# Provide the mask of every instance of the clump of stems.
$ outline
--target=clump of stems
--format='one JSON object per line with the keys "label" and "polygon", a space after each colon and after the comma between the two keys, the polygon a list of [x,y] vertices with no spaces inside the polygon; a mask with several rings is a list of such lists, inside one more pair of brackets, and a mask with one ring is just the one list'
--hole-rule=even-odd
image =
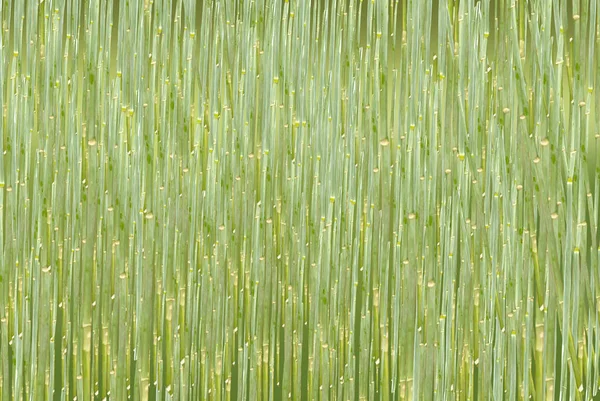
{"label": "clump of stems", "polygon": [[600,386],[600,275],[598,150],[600,105],[595,89],[599,68],[600,19],[597,0],[410,0],[97,0],[0,1],[0,400],[433,400],[591,400]]}

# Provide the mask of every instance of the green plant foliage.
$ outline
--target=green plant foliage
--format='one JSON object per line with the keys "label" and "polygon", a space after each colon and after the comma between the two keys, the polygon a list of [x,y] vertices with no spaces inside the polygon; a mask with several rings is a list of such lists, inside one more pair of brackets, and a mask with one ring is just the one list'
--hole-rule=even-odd
{"label": "green plant foliage", "polygon": [[596,401],[600,384],[599,163],[600,103],[594,86],[600,77],[600,9],[596,0],[0,0],[0,400],[351,400]]}

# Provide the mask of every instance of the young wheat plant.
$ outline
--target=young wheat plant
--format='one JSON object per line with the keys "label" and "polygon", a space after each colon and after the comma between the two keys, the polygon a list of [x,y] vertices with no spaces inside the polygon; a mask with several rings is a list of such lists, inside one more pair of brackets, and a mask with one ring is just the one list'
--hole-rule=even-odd
{"label": "young wheat plant", "polygon": [[183,400],[333,400],[584,401],[600,399],[600,166],[600,100],[594,87],[600,76],[600,2],[589,0],[0,0],[0,401]]}

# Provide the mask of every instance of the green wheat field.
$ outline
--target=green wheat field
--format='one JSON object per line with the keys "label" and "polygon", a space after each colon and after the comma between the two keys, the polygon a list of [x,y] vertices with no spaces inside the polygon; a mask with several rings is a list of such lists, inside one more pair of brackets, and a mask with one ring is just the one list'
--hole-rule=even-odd
{"label": "green wheat field", "polygon": [[595,85],[600,76],[600,1],[585,0],[0,0],[0,401],[336,400],[413,401],[587,401],[600,399],[600,159],[600,102]]}

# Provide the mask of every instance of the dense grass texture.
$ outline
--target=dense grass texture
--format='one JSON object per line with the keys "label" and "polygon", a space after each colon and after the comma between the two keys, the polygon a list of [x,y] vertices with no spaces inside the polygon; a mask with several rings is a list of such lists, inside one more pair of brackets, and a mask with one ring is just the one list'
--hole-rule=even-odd
{"label": "dense grass texture", "polygon": [[177,400],[488,400],[587,401],[595,398],[600,384],[600,251],[599,99],[594,85],[600,77],[600,4],[595,0],[123,0],[0,0],[0,397],[0,401]]}

